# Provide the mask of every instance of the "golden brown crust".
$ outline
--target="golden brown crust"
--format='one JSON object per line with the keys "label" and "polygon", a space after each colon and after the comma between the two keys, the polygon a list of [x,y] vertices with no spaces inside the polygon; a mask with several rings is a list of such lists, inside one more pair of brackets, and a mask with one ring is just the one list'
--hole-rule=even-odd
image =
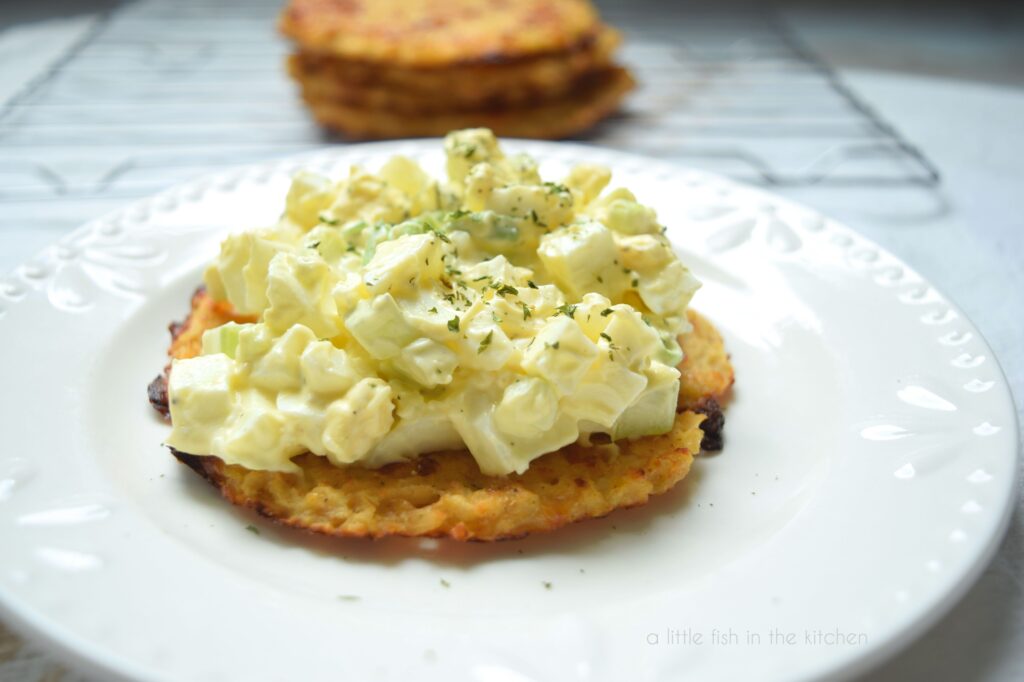
{"label": "golden brown crust", "polygon": [[473,62],[498,62],[571,49],[596,31],[600,19],[588,0],[391,0],[292,0],[280,15],[279,26],[282,33],[297,42],[303,49],[350,59],[420,67],[432,67]]}
{"label": "golden brown crust", "polygon": [[580,79],[609,66],[612,53],[621,40],[618,31],[605,27],[592,40],[569,52],[542,56],[498,64],[481,63],[452,66],[441,69],[427,69],[368,63],[303,52],[289,56],[287,63],[288,71],[310,97],[333,100],[361,107],[415,113],[467,109],[494,108],[559,97],[579,86]]}
{"label": "golden brown crust", "polygon": [[475,127],[488,127],[501,137],[556,139],[570,136],[586,130],[613,112],[635,83],[628,71],[618,67],[611,67],[595,74],[593,81],[561,98],[515,107],[491,110],[441,112],[425,114],[404,114],[393,110],[363,108],[305,93],[304,97],[319,122],[353,139],[374,139],[441,136],[452,130]]}
{"label": "golden brown crust", "polygon": [[688,473],[694,454],[699,451],[701,414],[686,412],[679,415],[671,433],[613,445],[585,448],[573,445],[535,460],[524,474],[499,477],[482,475],[473,457],[464,451],[429,454],[409,463],[394,464],[378,469],[333,466],[324,458],[309,454],[293,459],[303,471],[299,474],[253,471],[209,457],[184,456],[184,460],[217,487],[234,504],[250,508],[285,525],[334,536],[361,537],[406,536],[449,537],[459,540],[500,540],[551,530],[581,519],[604,516],[615,509],[639,505],[672,487]]}
{"label": "golden brown crust", "polygon": [[719,333],[707,319],[691,310],[688,315],[694,331],[679,338],[684,352],[684,361],[678,366],[681,373],[679,409],[696,409],[701,407],[709,400],[713,399],[718,402],[722,402],[727,398],[734,380],[734,372],[729,356]]}
{"label": "golden brown crust", "polygon": [[[574,444],[536,459],[523,475],[484,476],[469,453],[464,451],[429,454],[407,463],[394,464],[375,470],[357,466],[337,467],[311,453],[292,460],[303,470],[299,474],[253,471],[211,457],[174,452],[179,459],[206,478],[233,504],[250,508],[285,525],[334,536],[381,537],[390,535],[448,537],[460,540],[499,540],[554,529],[582,519],[602,516],[616,509],[644,504],[650,496],[664,492],[685,477],[701,444],[703,415],[687,409],[724,397],[733,379],[720,336],[706,320],[691,312],[694,331],[680,339],[691,364],[681,366],[685,376],[697,377],[703,394],[687,393],[694,401],[684,403],[669,434],[586,448]],[[201,292],[193,298],[192,313],[171,348],[173,357],[186,357],[198,351],[196,340],[202,331],[232,319],[230,309]],[[703,363],[713,359],[714,371]]]}

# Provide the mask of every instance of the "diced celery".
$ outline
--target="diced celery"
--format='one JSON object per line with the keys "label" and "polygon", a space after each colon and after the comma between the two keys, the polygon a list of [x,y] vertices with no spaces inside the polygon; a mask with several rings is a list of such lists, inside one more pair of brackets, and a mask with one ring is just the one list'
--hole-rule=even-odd
{"label": "diced celery", "polygon": [[387,239],[388,235],[388,229],[387,225],[378,224],[368,230],[364,230],[365,240],[365,246],[363,254],[363,264],[365,265],[371,261],[375,254],[378,243]]}
{"label": "diced celery", "polygon": [[507,219],[499,219],[504,217],[498,217],[491,221],[490,230],[487,239],[492,240],[514,242],[519,239],[519,230],[515,223]]}
{"label": "diced celery", "polygon": [[418,335],[415,329],[408,323],[393,297],[389,294],[384,294],[371,299],[361,300],[345,320],[345,326],[360,345],[374,358],[385,359],[398,355],[404,347],[416,339]]}
{"label": "diced celery", "polygon": [[388,234],[389,239],[395,239],[404,236],[422,234],[428,230],[423,221],[418,219],[413,219],[402,222],[390,228]]}
{"label": "diced celery", "polygon": [[614,425],[612,432],[613,439],[627,438],[631,439],[649,435],[658,435],[666,433],[672,428],[675,420],[676,408],[678,401],[679,383],[678,379],[671,382],[665,382],[643,394],[637,401],[623,412]]}
{"label": "diced celery", "polygon": [[342,235],[348,243],[355,243],[360,235],[369,225],[363,220],[358,220],[349,223],[342,228]]}
{"label": "diced celery", "polygon": [[674,367],[680,364],[684,358],[684,354],[680,345],[675,337],[664,333],[661,337],[662,347],[657,355],[656,359],[668,366]]}
{"label": "diced celery", "polygon": [[218,353],[222,353],[234,359],[238,345],[239,333],[243,326],[231,321],[218,327],[204,331],[202,339],[202,354],[206,355]]}
{"label": "diced celery", "polygon": [[491,253],[507,253],[515,250],[519,245],[520,232],[513,218],[489,210],[485,211],[450,214],[448,220],[448,229],[462,231],[468,233],[477,247]]}

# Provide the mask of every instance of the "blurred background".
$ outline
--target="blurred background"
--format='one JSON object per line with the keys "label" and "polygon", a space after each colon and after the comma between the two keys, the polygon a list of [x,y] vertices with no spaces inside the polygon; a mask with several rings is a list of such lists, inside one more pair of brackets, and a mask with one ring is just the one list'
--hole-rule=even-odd
{"label": "blurred background", "polygon": [[[640,84],[617,113],[575,140],[671,159],[769,188],[843,220],[903,258],[965,309],[996,350],[1019,402],[1024,390],[1024,299],[1024,223],[1019,195],[1024,183],[1024,2],[971,2],[621,2],[597,1],[602,17],[625,36],[618,57]],[[0,3],[0,294],[7,274],[63,233],[124,203],[211,170],[346,142],[315,125],[282,66],[291,46],[274,30],[279,0],[161,0],[111,1],[37,0]],[[1008,682],[1024,679],[1024,620],[1022,516],[1019,508],[1005,543],[983,578],[947,618],[904,653],[869,677],[880,680],[939,679]],[[6,631],[0,630],[0,681],[76,679],[76,675]]]}

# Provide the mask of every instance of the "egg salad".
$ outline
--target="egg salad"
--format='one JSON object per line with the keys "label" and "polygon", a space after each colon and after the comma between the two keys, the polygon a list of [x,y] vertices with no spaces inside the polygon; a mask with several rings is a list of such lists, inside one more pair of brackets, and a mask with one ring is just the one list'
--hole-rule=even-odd
{"label": "egg salad", "polygon": [[486,475],[522,473],[535,458],[574,442],[641,437],[668,432],[675,418],[682,354],[676,338],[689,329],[685,310],[699,284],[674,253],[653,210],[638,203],[628,189],[605,190],[612,176],[607,168],[580,164],[559,182],[544,182],[532,157],[505,154],[489,129],[451,132],[445,140],[447,180],[436,181],[412,160],[395,156],[375,173],[356,167],[341,181],[299,172],[287,194],[285,211],[278,225],[228,236],[203,278],[210,294],[257,320],[248,324],[230,323],[204,333],[201,356],[173,361],[167,388],[173,428],[167,444],[182,452],[211,455],[254,470],[298,471],[290,458],[309,451],[336,464],[375,467],[434,451],[467,448]]}

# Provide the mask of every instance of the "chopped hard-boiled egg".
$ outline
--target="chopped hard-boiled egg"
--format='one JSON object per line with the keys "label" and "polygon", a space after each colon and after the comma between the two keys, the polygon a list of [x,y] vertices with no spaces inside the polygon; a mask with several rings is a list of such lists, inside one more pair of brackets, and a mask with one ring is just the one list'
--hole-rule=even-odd
{"label": "chopped hard-boiled egg", "polygon": [[212,296],[259,318],[254,324],[227,324],[204,334],[201,356],[173,362],[169,385],[173,430],[167,443],[182,451],[212,455],[253,469],[293,471],[292,456],[309,451],[339,465],[377,466],[441,449],[467,447],[487,475],[521,472],[538,456],[601,432],[617,439],[664,433],[672,427],[678,392],[679,334],[687,330],[685,310],[699,284],[677,258],[654,213],[626,189],[605,190],[612,176],[606,168],[581,164],[559,183],[541,181],[536,162],[526,156],[506,156],[490,130],[476,129],[453,133],[446,138],[447,178],[438,182],[412,160],[396,156],[375,173],[355,168],[340,182],[307,172],[296,175],[279,225],[227,237],[204,279]]}

